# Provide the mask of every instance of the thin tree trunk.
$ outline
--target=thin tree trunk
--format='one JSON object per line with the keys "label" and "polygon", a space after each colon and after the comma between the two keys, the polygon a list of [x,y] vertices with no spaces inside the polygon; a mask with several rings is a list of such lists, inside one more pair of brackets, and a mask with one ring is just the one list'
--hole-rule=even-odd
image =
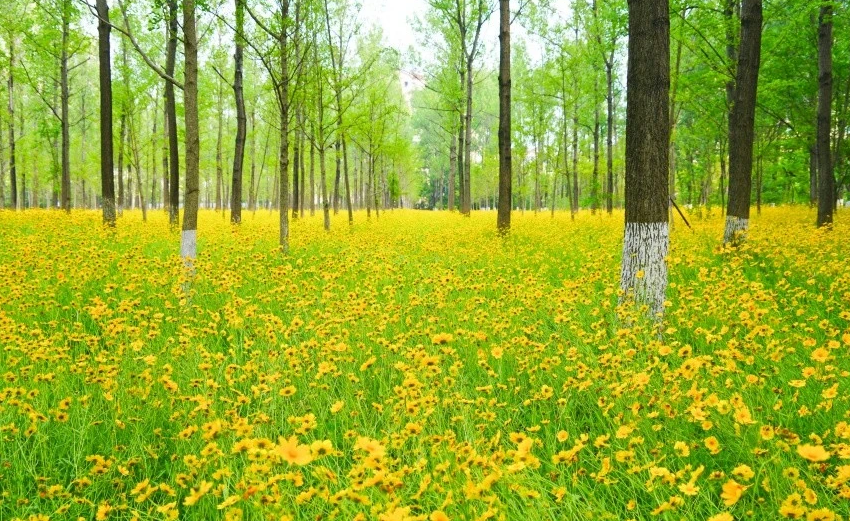
{"label": "thin tree trunk", "polygon": [[473,92],[473,56],[467,57],[466,84],[466,104],[465,139],[466,145],[464,149],[464,172],[463,181],[464,187],[461,213],[469,217],[471,210],[471,152],[472,130]]}
{"label": "thin tree trunk", "polygon": [[100,167],[103,222],[108,226],[114,227],[116,223],[116,214],[114,176],[112,90],[110,38],[111,26],[109,20],[109,8],[106,0],[98,0],[96,5],[99,21],[98,25],[100,116],[100,150],[101,158]]}
{"label": "thin tree trunk", "polygon": [[[179,187],[179,155],[175,87],[170,81],[166,81],[165,89],[169,155],[169,222],[172,227],[176,227],[179,223],[179,204],[180,200]],[[173,79],[176,67],[177,37],[178,26],[177,13],[177,0],[167,0],[167,15],[166,74]]]}
{"label": "thin tree trunk", "polygon": [[[278,87],[278,97],[280,112],[280,178],[279,185],[280,189],[279,200],[280,236],[280,246],[284,254],[289,253],[289,111],[290,107],[289,93],[288,34],[287,30],[282,30],[279,36],[280,56],[280,83]],[[281,16],[282,20],[288,21],[290,0],[283,0]]]}
{"label": "thin tree trunk", "polygon": [[257,137],[256,124],[256,119],[255,115],[256,111],[256,102],[252,106],[252,111],[250,117],[252,132],[251,130],[250,171],[250,176],[249,199],[248,206],[251,211],[255,211],[257,204],[257,185],[255,173],[256,171],[256,141]]}
{"label": "thin tree trunk", "polygon": [[342,146],[343,162],[344,178],[346,197],[346,201],[349,223],[350,225],[354,225],[352,200],[349,177],[349,167],[347,145],[344,133],[342,136]]}
{"label": "thin tree trunk", "polygon": [[126,113],[127,111],[126,104],[122,102],[121,107],[121,113],[119,127],[119,142],[117,171],[118,189],[117,206],[119,215],[123,212],[125,205],[124,174],[124,158],[127,129],[126,120],[127,116]]}
{"label": "thin tree trunk", "polygon": [[759,69],[762,25],[762,0],[744,0],[741,18],[741,42],[736,76],[735,99],[732,108],[729,141],[730,160],[729,169],[729,197],[724,244],[737,244],[744,240],[749,226],[750,203],[752,187],[753,151],[755,111]]}
{"label": "thin tree trunk", "polygon": [[827,1],[821,6],[819,16],[818,49],[819,89],[817,118],[818,170],[819,189],[817,227],[832,226],[836,195],[834,175],[830,141],[831,130],[833,80],[832,48],[833,44],[833,1]]}
{"label": "thin tree trunk", "polygon": [[185,174],[185,190],[184,213],[181,241],[181,257],[185,259],[189,268],[197,255],[197,221],[199,201],[199,172],[200,150],[198,102],[198,43],[196,29],[195,0],[183,0],[183,36],[185,61],[184,66],[185,148],[186,157]]}
{"label": "thin tree trunk", "polygon": [[450,163],[448,179],[448,208],[452,213],[456,208],[456,203],[455,199],[456,195],[456,182],[455,175],[458,169],[457,135],[452,134],[450,148]]}
{"label": "thin tree trunk", "polygon": [[214,210],[217,212],[222,210],[223,206],[223,176],[222,153],[224,105],[222,82],[218,81],[217,106],[218,104],[217,125],[216,154],[215,159],[216,176],[215,183],[215,203]]}
{"label": "thin tree trunk", "polygon": [[669,4],[667,0],[629,0],[629,32],[627,78],[629,88],[627,94],[626,169],[626,222],[621,279],[621,288],[625,298],[647,305],[650,313],[658,318],[663,313],[667,282],[666,258],[669,251],[668,190],[669,98],[670,79],[669,26]]}
{"label": "thin tree trunk", "polygon": [[65,212],[70,212],[71,208],[70,154],[69,111],[69,80],[68,57],[70,30],[70,0],[64,0],[62,4],[62,39],[60,55],[61,126],[61,207]]}
{"label": "thin tree trunk", "polygon": [[501,233],[509,233],[511,225],[512,191],[511,116],[511,65],[510,0],[500,0],[500,36],[499,101],[499,127],[498,131],[499,161],[499,184],[498,195],[497,228]]}
{"label": "thin tree trunk", "polygon": [[164,92],[163,96],[164,100],[163,107],[163,132],[162,165],[163,166],[162,189],[163,209],[166,214],[170,214],[171,210],[170,198],[169,159],[169,136],[170,132],[168,128],[168,114],[167,105]]}
{"label": "thin tree trunk", "polygon": [[147,212],[142,179],[141,174],[141,165],[139,149],[135,131],[131,119],[129,128],[131,147],[135,166],[136,178],[138,189],[139,204],[142,212],[143,222],[147,222]]}

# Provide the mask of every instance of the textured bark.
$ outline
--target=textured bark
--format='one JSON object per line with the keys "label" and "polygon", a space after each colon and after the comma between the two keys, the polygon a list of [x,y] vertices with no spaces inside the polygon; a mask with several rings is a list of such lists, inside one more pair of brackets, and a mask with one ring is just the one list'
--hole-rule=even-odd
{"label": "textured bark", "polygon": [[243,177],[243,172],[247,126],[247,119],[244,98],[243,78],[244,44],[244,0],[235,0],[236,36],[235,40],[234,69],[234,77],[233,88],[236,107],[236,114],[237,128],[235,140],[231,189],[231,198],[230,207],[232,224],[241,224]]}
{"label": "textured bark", "polygon": [[109,8],[106,0],[97,0],[96,6],[99,19],[98,27],[99,63],[100,123],[100,167],[103,220],[104,224],[114,227],[116,223],[116,213],[114,179],[113,126],[112,97],[111,62]]}
{"label": "textured bark", "polygon": [[117,178],[118,184],[117,207],[119,214],[123,211],[125,204],[124,175],[124,157],[127,131],[126,118],[126,103],[121,103],[121,113],[119,127],[119,143],[117,163]]}
{"label": "textured bark", "polygon": [[[310,215],[313,216],[315,215],[316,198],[315,181],[315,153],[316,147],[311,144],[310,147],[310,157],[309,161],[310,179]],[[313,135],[315,138],[315,133]]]}
{"label": "textured bark", "polygon": [[164,134],[162,154],[162,163],[163,169],[162,188],[163,208],[166,214],[170,214],[170,190],[169,167],[169,141],[168,116],[167,105],[164,98],[163,109],[163,132]]}
{"label": "textured bark", "polygon": [[456,208],[456,181],[455,177],[458,167],[457,136],[452,133],[450,148],[450,162],[448,178],[448,209],[453,212]]}
{"label": "textured bark", "polygon": [[70,0],[63,0],[62,9],[62,38],[60,54],[60,87],[61,93],[60,97],[61,133],[61,207],[65,212],[70,212],[71,208],[70,154],[69,111],[69,69],[68,65],[69,55],[70,15]]}
{"label": "textured bark", "polygon": [[197,257],[197,221],[199,201],[199,168],[200,152],[198,98],[198,44],[196,28],[195,0],[183,0],[183,36],[185,63],[184,70],[185,152],[186,156],[185,173],[185,190],[184,213],[181,242],[181,256],[190,261]]}
{"label": "textured bark", "polygon": [[594,84],[593,88],[594,110],[593,143],[593,166],[591,182],[591,213],[594,215],[599,207],[599,167],[600,153],[599,149],[600,133],[600,115],[598,99],[598,77],[594,72]]}
{"label": "textured bark", "polygon": [[833,6],[831,1],[823,4],[820,9],[819,20],[818,42],[819,86],[817,120],[817,147],[818,183],[819,187],[817,225],[819,227],[832,225],[836,198],[834,170],[831,154],[831,146],[830,142],[831,130],[833,78],[832,69],[833,23]]}
{"label": "textured bark", "polygon": [[669,202],[668,173],[670,63],[669,42],[669,5],[667,0],[629,0],[629,16],[628,71],[625,197],[626,224],[621,279],[621,287],[624,297],[647,305],[651,313],[657,316],[663,311],[667,282],[666,258],[669,245],[668,206]]}
{"label": "textured bark", "polygon": [[9,162],[10,174],[11,205],[13,209],[19,209],[19,203],[17,181],[16,156],[15,109],[14,98],[15,86],[14,77],[15,49],[14,38],[9,38],[9,64],[7,88],[8,98],[8,109],[9,123],[8,128],[9,138],[10,158]]}
{"label": "textured bark", "polygon": [[[280,124],[280,139],[279,208],[280,230],[279,245],[284,253],[288,253],[289,249],[289,119],[290,100],[289,95],[288,32],[282,29],[278,39],[280,58],[279,84],[277,89],[279,106]],[[290,0],[282,0],[281,20],[288,21],[289,15]]]}
{"label": "textured bark", "polygon": [[[165,88],[169,157],[169,221],[171,226],[177,226],[179,222],[179,155],[175,87],[170,81],[166,81]],[[177,0],[167,0],[168,21],[167,25],[166,62],[166,75],[173,78],[176,67],[177,37],[178,26],[177,13]]]}
{"label": "textured bark", "polygon": [[138,197],[139,199],[139,205],[142,211],[143,222],[147,222],[147,213],[146,202],[144,196],[144,187],[141,175],[141,163],[138,143],[133,125],[131,119],[129,127],[131,147],[133,154],[133,161],[135,168],[134,168],[136,175]]}
{"label": "textured bark", "polygon": [[215,211],[220,211],[223,207],[222,193],[223,191],[223,175],[222,152],[223,130],[224,103],[223,94],[223,90],[220,80],[218,83],[218,94],[217,103],[218,107],[217,122],[217,136],[216,145],[215,168],[216,175],[215,186]]}
{"label": "textured bark", "polygon": [[499,189],[497,219],[497,229],[503,233],[509,232],[511,225],[512,191],[511,94],[511,50],[510,27],[510,0],[500,0],[500,36],[499,101],[499,127],[498,131],[499,161]]}
{"label": "textured bark", "polygon": [[250,161],[250,175],[248,208],[252,211],[256,211],[256,192],[257,188],[256,177],[256,141],[257,137],[256,126],[256,103],[254,103],[250,117],[251,125],[251,138]]}
{"label": "textured bark", "polygon": [[354,225],[351,188],[350,187],[349,172],[348,151],[344,133],[341,138],[342,140],[343,167],[346,198],[346,202],[349,224]]}
{"label": "textured bark", "polygon": [[607,107],[606,150],[607,148],[606,169],[606,209],[608,214],[612,214],[613,210],[614,185],[613,166],[613,142],[614,120],[614,103],[613,80],[613,56],[606,63],[606,71],[607,93],[606,97]]}
{"label": "textured bark", "polygon": [[466,92],[465,135],[464,162],[463,191],[461,205],[461,214],[469,216],[471,211],[471,152],[472,132],[473,98],[473,66],[474,54],[467,59],[466,82]]}
{"label": "textured bark", "polygon": [[[748,224],[750,209],[752,182],[754,128],[762,27],[762,0],[744,0],[741,15],[741,43],[739,52],[732,110],[730,117],[729,142],[729,197],[727,216],[736,217],[739,223]],[[727,228],[724,234],[724,244],[736,244],[745,240],[746,230],[735,230],[728,228],[731,221],[727,220]]]}

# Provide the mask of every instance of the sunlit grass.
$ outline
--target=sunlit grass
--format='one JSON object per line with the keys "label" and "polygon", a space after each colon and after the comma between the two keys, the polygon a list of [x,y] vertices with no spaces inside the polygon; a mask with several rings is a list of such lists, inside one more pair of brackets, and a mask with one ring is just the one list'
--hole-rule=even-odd
{"label": "sunlit grass", "polygon": [[671,247],[669,303],[662,337],[616,309],[623,215],[516,214],[510,238],[497,237],[493,211],[466,218],[448,213],[393,211],[369,220],[360,212],[350,228],[341,214],[327,234],[318,215],[294,223],[290,256],[277,251],[277,213],[247,213],[240,229],[232,229],[223,215],[204,211],[200,217],[199,257],[187,296],[177,233],[169,231],[165,214],[125,212],[116,231],[102,229],[98,213],[0,212],[0,519],[219,519],[713,519],[833,519],[850,516],[850,438],[847,391],[850,362],[850,227],[842,213],[832,232],[815,231],[813,209],[769,208],[753,220],[748,244],[736,251],[720,251],[723,221],[718,211],[692,211],[693,232],[676,220]]}

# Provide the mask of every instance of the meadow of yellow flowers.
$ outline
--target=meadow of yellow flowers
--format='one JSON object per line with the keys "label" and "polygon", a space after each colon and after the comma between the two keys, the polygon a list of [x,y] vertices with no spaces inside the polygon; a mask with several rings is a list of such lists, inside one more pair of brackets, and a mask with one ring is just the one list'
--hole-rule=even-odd
{"label": "meadow of yellow flowers", "polygon": [[748,244],[735,251],[718,248],[724,224],[719,212],[693,211],[694,231],[677,222],[672,235],[667,311],[661,336],[635,312],[617,308],[623,215],[515,215],[513,234],[505,240],[495,234],[495,215],[394,211],[325,233],[319,216],[295,222],[290,256],[276,250],[277,216],[261,210],[233,230],[221,214],[202,213],[195,276],[189,281],[177,253],[178,238],[158,211],[144,224],[139,213],[125,212],[116,231],[103,230],[98,213],[2,212],[0,220],[0,520],[92,519],[101,520],[563,520],[833,520],[850,518],[850,241],[850,221],[841,213],[832,232],[815,231],[813,209],[772,207],[753,220]]}

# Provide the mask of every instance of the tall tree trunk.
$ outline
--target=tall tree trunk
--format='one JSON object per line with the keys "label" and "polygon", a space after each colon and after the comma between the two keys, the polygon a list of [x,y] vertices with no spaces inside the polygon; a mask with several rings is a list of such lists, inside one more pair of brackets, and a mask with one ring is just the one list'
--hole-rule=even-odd
{"label": "tall tree trunk", "polygon": [[[172,227],[176,227],[179,223],[179,202],[180,197],[179,190],[179,155],[175,87],[172,82],[166,81],[165,89],[169,155],[169,222]],[[178,26],[177,11],[177,0],[167,0],[167,15],[166,74],[173,79],[176,67],[177,37]]]}
{"label": "tall tree trunk", "polygon": [[[315,213],[316,194],[315,185],[315,155],[316,147],[311,140],[309,166],[310,174],[310,215],[314,217]],[[311,128],[312,138],[315,139],[315,132],[314,127],[311,123]]]}
{"label": "tall tree trunk", "polygon": [[354,224],[351,190],[349,178],[349,166],[347,145],[344,133],[341,138],[342,142],[343,165],[344,175],[344,179],[346,195],[346,202],[349,222],[350,226]]}
{"label": "tall tree trunk", "polygon": [[162,164],[163,168],[162,189],[163,209],[166,214],[170,214],[171,210],[170,198],[169,159],[169,136],[170,132],[168,126],[168,119],[169,121],[167,106],[164,92],[163,96],[164,100],[163,107],[163,131],[164,135],[162,153]]}
{"label": "tall tree trunk", "polygon": [[606,140],[607,156],[606,167],[607,171],[606,192],[606,210],[609,215],[613,213],[614,180],[613,173],[613,141],[614,119],[614,103],[613,80],[613,55],[608,58],[606,65],[606,73],[607,93],[606,97],[607,105],[607,117]]}
{"label": "tall tree trunk", "polygon": [[126,104],[122,101],[120,110],[121,112],[119,127],[119,142],[117,171],[118,191],[117,206],[119,215],[123,210],[125,205],[124,174],[124,156],[127,131],[126,121],[127,117],[126,113],[127,111]]}
{"label": "tall tree trunk", "polygon": [[579,191],[578,168],[579,150],[578,127],[579,127],[578,102],[574,106],[574,110],[572,122],[573,123],[572,148],[572,202],[573,208],[572,217],[573,221],[579,209]]}
{"label": "tall tree trunk", "polygon": [[448,178],[448,208],[452,213],[456,208],[456,181],[455,177],[458,167],[457,135],[456,136],[453,132],[451,136],[450,153],[450,164]]}
{"label": "tall tree trunk", "polygon": [[[279,201],[280,237],[279,243],[283,253],[289,253],[289,112],[290,108],[289,91],[288,35],[287,30],[282,29],[279,36],[280,56],[280,83],[278,87],[278,98],[280,107],[280,162]],[[290,0],[282,0],[282,6],[281,19],[288,23]]]}
{"label": "tall tree trunk", "polygon": [[198,102],[198,44],[196,28],[195,0],[183,0],[183,36],[185,61],[184,65],[185,149],[186,158],[185,171],[185,190],[184,213],[181,241],[181,255],[190,266],[197,255],[197,221],[199,201],[199,172],[200,150]]}
{"label": "tall tree trunk", "polygon": [[302,105],[300,118],[301,120],[300,126],[301,130],[299,145],[300,155],[299,153],[300,161],[298,165],[300,174],[299,177],[300,182],[299,195],[299,213],[300,217],[304,217],[305,210],[306,190],[306,170],[305,147],[306,139],[304,110]]}
{"label": "tall tree trunk", "polygon": [[729,167],[729,199],[724,237],[724,244],[737,244],[744,240],[749,226],[750,203],[752,187],[752,175],[755,113],[760,57],[762,22],[762,0],[744,0],[741,16],[741,41],[737,69],[735,91],[735,100],[732,107],[729,141],[730,162]]}
{"label": "tall tree trunk", "polygon": [[151,175],[151,185],[150,206],[152,210],[156,205],[157,188],[157,184],[160,180],[158,172],[158,166],[156,152],[159,143],[158,128],[159,99],[157,95],[152,115],[153,125],[151,137],[150,165]]}
{"label": "tall tree trunk", "polygon": [[464,149],[464,171],[463,182],[464,186],[461,213],[469,217],[471,210],[471,155],[473,100],[473,57],[471,56],[467,58],[466,69],[466,102],[465,141],[466,145]]}
{"label": "tall tree trunk", "polygon": [[669,4],[667,0],[629,0],[629,32],[627,78],[629,88],[627,92],[626,171],[625,196],[626,222],[621,279],[621,288],[626,298],[647,305],[651,315],[660,316],[663,312],[667,283],[667,270],[666,259],[669,249],[668,190],[669,96],[670,83],[669,22]]}
{"label": "tall tree trunk", "polygon": [[139,201],[139,205],[142,211],[143,222],[147,222],[147,213],[146,204],[144,196],[144,187],[141,175],[141,163],[138,142],[131,117],[129,130],[130,136],[131,147],[133,154],[133,160],[135,167],[134,169],[136,174],[137,188]]}
{"label": "tall tree trunk", "polygon": [[591,186],[591,211],[594,215],[599,207],[599,167],[600,153],[599,149],[600,133],[600,115],[598,99],[598,77],[594,71],[594,85],[593,89],[594,105],[593,151],[593,166]]}
{"label": "tall tree trunk", "polygon": [[217,106],[218,104],[217,125],[217,134],[215,164],[216,171],[215,190],[215,204],[214,209],[217,212],[223,209],[223,175],[222,152],[223,130],[224,105],[223,92],[223,88],[219,80],[218,85]]}
{"label": "tall tree trunk", "polygon": [[498,130],[499,162],[499,191],[497,217],[497,229],[502,233],[510,232],[511,222],[512,192],[511,115],[511,51],[510,28],[510,0],[500,0],[500,36],[499,101],[499,126]]}
{"label": "tall tree trunk", "polygon": [[334,145],[335,155],[335,179],[334,186],[333,207],[334,215],[337,215],[339,210],[340,190],[340,186],[342,170],[341,164],[342,160],[341,155],[341,145],[339,139],[339,135],[337,135]]}
{"label": "tall tree trunk", "polygon": [[821,6],[819,16],[818,47],[819,90],[818,97],[817,121],[818,167],[819,189],[817,227],[830,226],[833,222],[833,213],[835,206],[836,192],[830,141],[831,131],[833,77],[832,71],[833,21],[833,1],[827,1]]}
{"label": "tall tree trunk", "polygon": [[60,55],[60,85],[61,93],[60,98],[61,114],[61,207],[65,212],[70,212],[71,208],[70,154],[69,113],[69,78],[68,57],[70,29],[70,0],[63,0],[62,7],[62,39]]}
{"label": "tall tree trunk", "polygon": [[9,162],[10,174],[11,205],[13,209],[20,209],[18,194],[16,160],[16,141],[15,126],[14,81],[15,51],[15,45],[14,38],[9,38],[9,73],[7,86],[8,96],[8,107],[9,123],[8,128],[9,138],[10,158]]}
{"label": "tall tree trunk", "polygon": [[[244,98],[243,78],[244,32],[244,0],[235,0],[236,14],[236,42],[234,58],[235,63],[233,88],[236,106],[237,130],[236,134],[232,176],[231,201],[230,207],[232,224],[241,224],[243,172],[247,126],[247,119]],[[253,186],[253,160],[252,163],[252,177],[251,182]],[[250,207],[252,201],[248,201]]]}
{"label": "tall tree trunk", "polygon": [[249,199],[248,206],[251,211],[255,211],[257,203],[256,190],[257,192],[256,174],[256,141],[257,137],[256,124],[256,102],[252,106],[252,111],[250,117],[251,127],[250,172]]}
{"label": "tall tree trunk", "polygon": [[103,222],[108,226],[114,227],[116,223],[116,214],[114,176],[112,90],[110,38],[111,26],[109,20],[109,8],[106,0],[97,0],[96,8],[99,20],[98,24],[100,115],[100,150],[101,158],[100,167]]}

